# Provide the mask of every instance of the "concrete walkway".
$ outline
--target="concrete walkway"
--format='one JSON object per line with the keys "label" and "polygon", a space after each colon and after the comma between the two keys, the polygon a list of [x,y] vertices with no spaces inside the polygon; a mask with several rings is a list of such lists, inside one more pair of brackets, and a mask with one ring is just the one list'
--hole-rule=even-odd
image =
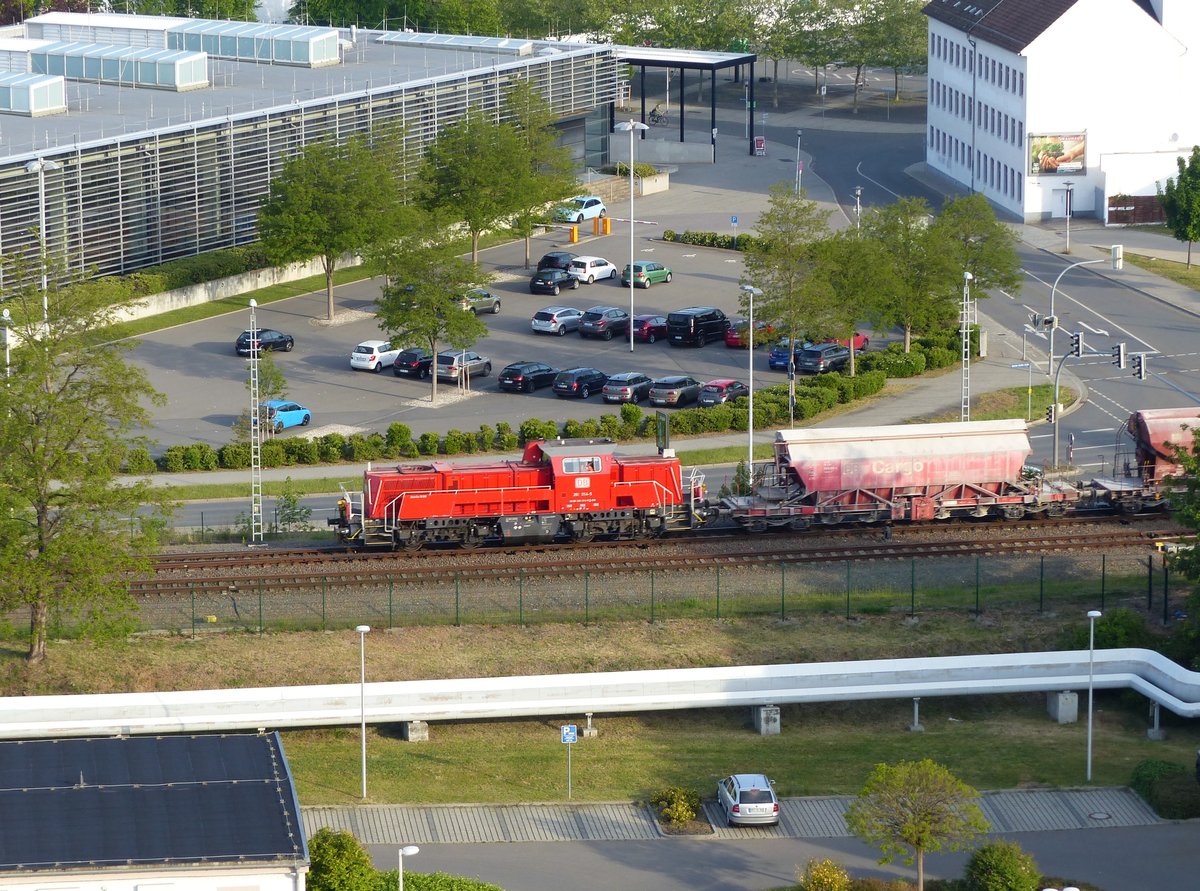
{"label": "concrete walkway", "polygon": [[[664,834],[650,809],[627,802],[612,803],[490,805],[302,807],[302,817],[308,838],[322,827],[351,832],[361,843],[369,845],[646,840],[673,837]],[[996,791],[982,794],[981,807],[994,833],[1152,826],[1164,822],[1131,790],[1124,788]],[[705,801],[703,817],[712,829],[705,837],[720,839],[850,838],[843,818],[852,798],[847,795],[782,799],[779,825],[774,827],[727,827],[714,801]]]}

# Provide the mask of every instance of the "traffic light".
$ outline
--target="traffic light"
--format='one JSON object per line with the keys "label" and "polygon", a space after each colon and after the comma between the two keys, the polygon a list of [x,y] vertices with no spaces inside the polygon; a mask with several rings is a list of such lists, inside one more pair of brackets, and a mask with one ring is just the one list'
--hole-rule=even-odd
{"label": "traffic light", "polygon": [[1140,380],[1146,380],[1147,368],[1146,356],[1143,354],[1135,354],[1133,357],[1133,374]]}
{"label": "traffic light", "polygon": [[1127,367],[1127,345],[1123,342],[1116,345],[1112,348],[1113,364],[1122,369]]}
{"label": "traffic light", "polygon": [[1058,404],[1052,403],[1047,407],[1046,418],[1049,423],[1054,424],[1057,422],[1058,414]]}
{"label": "traffic light", "polygon": [[1071,335],[1071,355],[1075,357],[1082,357],[1084,345],[1082,332],[1073,332]]}

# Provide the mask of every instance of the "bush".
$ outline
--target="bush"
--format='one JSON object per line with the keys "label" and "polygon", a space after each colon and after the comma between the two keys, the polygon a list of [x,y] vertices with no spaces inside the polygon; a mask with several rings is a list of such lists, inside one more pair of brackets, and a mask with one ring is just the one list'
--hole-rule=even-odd
{"label": "bush", "polygon": [[924,351],[926,358],[926,367],[932,369],[936,369],[948,367],[953,365],[960,360],[960,354],[943,347],[933,347]]}
{"label": "bush", "polygon": [[212,447],[205,443],[195,443],[184,448],[184,465],[187,470],[199,471],[216,470],[219,464],[218,455]]}
{"label": "bush", "polygon": [[582,422],[576,419],[569,419],[563,424],[562,436],[569,439],[574,438],[579,438],[583,436],[583,426]]}
{"label": "bush", "polygon": [[428,431],[421,434],[417,441],[417,448],[420,455],[425,456],[437,455],[440,443],[440,438],[438,434],[433,432]]}
{"label": "bush", "polygon": [[1021,849],[1017,843],[1009,841],[996,841],[981,846],[970,857],[965,872],[965,883],[968,891],[1039,891],[1041,874],[1032,856]]}
{"label": "bush", "polygon": [[185,468],[185,447],[178,445],[168,447],[161,457],[159,463],[162,469],[167,472],[177,473],[182,472]]}
{"label": "bush", "polygon": [[263,467],[274,467],[287,466],[288,462],[287,454],[284,448],[283,441],[276,439],[271,439],[262,443],[261,454],[261,462]]}
{"label": "bush", "polygon": [[1176,763],[1152,759],[1147,759],[1138,763],[1133,770],[1130,781],[1130,786],[1144,799],[1149,800],[1155,783],[1161,778],[1175,774],[1186,772],[1186,768]]}
{"label": "bush", "polygon": [[880,391],[886,386],[887,378],[886,374],[880,369],[860,372],[855,379],[855,398],[864,398]]}
{"label": "bush", "polygon": [[558,438],[559,434],[557,421],[545,421],[535,418],[530,418],[520,424],[519,431],[519,438],[522,445],[534,441]]}
{"label": "bush", "polygon": [[400,445],[397,457],[411,459],[419,456],[419,452],[417,444],[411,440]]}
{"label": "bush", "polygon": [[633,438],[641,435],[645,417],[643,410],[635,404],[625,403],[620,406],[620,415],[624,434],[623,438]]}
{"label": "bush", "polygon": [[337,463],[343,460],[345,455],[346,439],[342,434],[332,433],[324,435],[317,440],[320,459],[322,463]]}
{"label": "bush", "polygon": [[881,370],[888,378],[906,378],[921,375],[926,369],[926,355],[924,351],[916,350],[908,354],[890,348],[882,352],[868,353],[863,356],[861,366],[864,371]]}
{"label": "bush", "polygon": [[382,434],[376,433],[367,434],[352,434],[346,442],[344,453],[350,460],[358,462],[374,461],[383,458],[386,446],[386,441]]}
{"label": "bush", "polygon": [[752,235],[742,234],[735,236],[727,234],[712,232],[698,232],[686,231],[681,233],[668,229],[663,232],[664,241],[744,251],[754,244],[759,243],[759,239]]}
{"label": "bush", "polygon": [[458,430],[453,429],[447,432],[442,447],[444,453],[448,455],[461,454],[469,451],[472,437]]}
{"label": "bush", "polygon": [[153,459],[145,448],[137,447],[129,450],[125,456],[124,473],[139,475],[154,473],[157,467]]}
{"label": "bush", "polygon": [[387,429],[385,437],[386,441],[386,454],[393,456],[399,456],[403,454],[405,445],[412,442],[411,428],[404,424],[397,422],[392,422]]}
{"label": "bush", "polygon": [[321,463],[320,449],[318,443],[312,439],[296,437],[282,440],[290,463],[313,465]]}
{"label": "bush", "polygon": [[700,796],[696,791],[675,786],[671,786],[656,792],[651,798],[651,803],[657,812],[661,820],[668,825],[682,825],[694,820],[699,812],[700,806]]}
{"label": "bush", "polygon": [[489,425],[481,424],[476,435],[476,451],[488,451],[493,448],[496,440],[496,432],[494,428]]}
{"label": "bush", "polygon": [[598,424],[599,436],[614,440],[618,440],[622,438],[622,427],[621,420],[616,415],[606,414],[600,417]]}
{"label": "bush", "polygon": [[[634,162],[633,171],[635,176],[641,178],[658,175],[659,171],[654,165],[640,162]],[[629,174],[629,166],[627,162],[619,162],[613,167],[615,175],[628,178]]]}
{"label": "bush", "polygon": [[218,455],[220,467],[226,469],[244,469],[250,467],[250,444],[245,442],[236,442],[224,445],[218,450]]}
{"label": "bush", "polygon": [[801,871],[798,867],[796,877],[801,891],[850,891],[851,885],[850,877],[847,871],[842,865],[831,859],[816,860],[811,858]]}
{"label": "bush", "polygon": [[1178,771],[1169,772],[1153,780],[1146,801],[1161,818],[1174,820],[1200,818],[1200,788],[1192,771],[1181,767]]}

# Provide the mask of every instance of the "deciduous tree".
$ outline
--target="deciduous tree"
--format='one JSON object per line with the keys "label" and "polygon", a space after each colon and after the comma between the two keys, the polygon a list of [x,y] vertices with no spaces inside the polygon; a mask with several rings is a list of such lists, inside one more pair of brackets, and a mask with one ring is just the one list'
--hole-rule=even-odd
{"label": "deciduous tree", "polygon": [[1178,176],[1173,178],[1169,176],[1163,185],[1156,184],[1156,190],[1165,214],[1168,227],[1177,240],[1186,241],[1188,246],[1186,266],[1190,268],[1192,243],[1200,238],[1200,146],[1194,146],[1189,159],[1177,158]]}
{"label": "deciduous tree", "polygon": [[[0,603],[6,611],[27,607],[30,613],[28,660],[35,662],[46,658],[48,637],[58,623],[74,618],[93,636],[129,631],[136,608],[124,579],[130,573],[147,569],[149,557],[157,545],[157,525],[134,520],[143,506],[157,507],[161,516],[169,512],[161,493],[143,480],[127,485],[117,479],[130,450],[148,444],[137,432],[150,425],[148,405],[164,403],[143,371],[125,361],[130,343],[109,341],[104,330],[132,300],[108,279],[54,286],[61,276],[50,275],[44,315],[42,292],[34,285],[14,290],[6,304],[13,317],[12,329],[18,345],[12,352],[11,374],[0,389]],[[8,281],[38,280],[34,271],[6,262]]]}
{"label": "deciduous tree", "polygon": [[937,237],[945,239],[953,269],[955,288],[961,288],[964,270],[973,274],[973,290],[981,296],[988,289],[999,289],[1015,294],[1020,288],[1023,280],[1020,261],[1016,251],[1017,238],[1012,228],[998,220],[991,206],[982,194],[977,193],[947,202],[938,214],[933,226]]}
{"label": "deciduous tree", "polygon": [[907,864],[917,863],[917,891],[923,891],[925,853],[945,849],[960,850],[979,834],[986,832],[989,826],[978,805],[979,792],[955,777],[944,767],[928,759],[920,761],[877,765],[858,796],[848,808],[845,817],[848,828],[856,835],[879,848],[884,854],[879,863],[889,863],[899,854]]}

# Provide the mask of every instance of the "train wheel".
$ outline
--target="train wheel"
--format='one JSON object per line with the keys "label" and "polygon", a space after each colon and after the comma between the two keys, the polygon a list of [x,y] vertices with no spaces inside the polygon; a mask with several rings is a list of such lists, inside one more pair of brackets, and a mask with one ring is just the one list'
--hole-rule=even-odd
{"label": "train wheel", "polygon": [[404,550],[414,552],[419,550],[423,547],[424,541],[420,536],[414,535],[403,541]]}
{"label": "train wheel", "polygon": [[576,542],[585,543],[595,540],[596,532],[591,526],[585,526],[575,531],[574,535],[574,539]]}
{"label": "train wheel", "polygon": [[1119,512],[1127,514],[1136,514],[1141,512],[1144,508],[1144,502],[1139,498],[1132,498],[1119,503]]}
{"label": "train wheel", "polygon": [[1066,505],[1061,502],[1051,502],[1047,507],[1045,512],[1047,517],[1056,518],[1064,516],[1066,512]]}
{"label": "train wheel", "polygon": [[807,518],[799,517],[794,517],[788,521],[788,529],[792,531],[799,532],[809,530],[810,524]]}
{"label": "train wheel", "polygon": [[472,530],[461,540],[460,545],[464,550],[474,550],[480,547],[484,541]]}
{"label": "train wheel", "polygon": [[1011,504],[1003,506],[1002,511],[1003,518],[1007,520],[1019,520],[1024,518],[1025,514],[1025,508],[1021,505]]}
{"label": "train wheel", "polygon": [[767,524],[765,520],[761,519],[752,519],[745,524],[745,528],[748,532],[755,533],[764,533],[767,529]]}

